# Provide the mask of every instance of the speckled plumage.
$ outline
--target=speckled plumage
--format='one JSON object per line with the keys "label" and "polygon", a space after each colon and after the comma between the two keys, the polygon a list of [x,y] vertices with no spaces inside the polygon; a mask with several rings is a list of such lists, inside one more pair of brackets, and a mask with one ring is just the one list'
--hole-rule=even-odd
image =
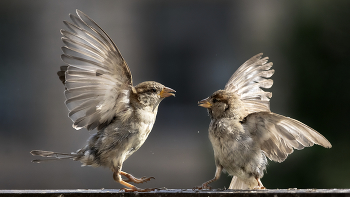
{"label": "speckled plumage", "polygon": [[[113,171],[114,180],[129,188],[124,188],[125,191],[150,191],[155,189],[140,189],[126,182],[142,183],[148,181],[154,177],[138,179],[127,173],[122,171],[123,162],[142,146],[151,131],[156,119],[159,103],[165,98],[173,95],[174,90],[154,81],[143,82],[134,87],[132,83],[132,76],[129,68],[116,46],[106,33],[91,19],[81,11],[77,10],[78,17],[70,15],[73,23],[63,21],[71,31],[61,30],[63,36],[62,40],[67,45],[63,49],[62,60],[69,65],[61,67],[58,76],[65,86],[66,104],[69,111],[69,116],[73,122],[73,128],[78,129],[85,128],[89,130],[97,128],[98,132],[90,137],[86,146],[73,153],[62,153],[38,150],[30,151],[34,155],[52,158],[41,160],[32,160],[37,163],[48,160],[71,159],[80,161],[82,165],[107,167]],[[126,180],[121,180],[121,175],[126,176]]]}
{"label": "speckled plumage", "polygon": [[229,189],[265,189],[260,180],[263,176],[266,169],[267,161],[267,157],[273,161],[282,162],[293,152],[293,148],[298,150],[317,144],[330,149],[331,145],[321,134],[297,120],[270,112],[269,101],[272,96],[271,92],[265,92],[260,88],[270,88],[273,83],[271,79],[266,79],[273,75],[274,70],[270,70],[272,63],[267,63],[268,58],[261,58],[263,54],[258,54],[247,61],[234,73],[226,85],[224,90],[219,90],[215,92],[209,97],[199,102],[199,105],[208,109],[208,113],[211,119],[209,127],[209,138],[213,146],[216,168],[216,172],[213,179],[203,183],[201,187],[195,187],[198,189],[210,189],[209,184],[219,178],[223,169],[233,176]]}

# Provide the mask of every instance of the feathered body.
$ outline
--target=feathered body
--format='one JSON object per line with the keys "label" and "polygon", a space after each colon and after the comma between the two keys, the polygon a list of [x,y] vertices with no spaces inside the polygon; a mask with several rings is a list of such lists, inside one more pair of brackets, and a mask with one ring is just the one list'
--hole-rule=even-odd
{"label": "feathered body", "polygon": [[272,95],[270,92],[265,92],[260,88],[270,88],[273,84],[272,79],[267,79],[273,75],[274,70],[270,70],[272,63],[267,63],[267,58],[261,59],[262,54],[258,54],[247,61],[235,72],[226,85],[224,90],[219,90],[215,92],[209,97],[199,102],[199,105],[208,109],[208,113],[211,119],[209,127],[209,138],[213,146],[216,169],[215,177],[211,180],[202,184],[199,189],[209,189],[209,184],[219,178],[222,170],[226,170],[230,175],[234,176],[230,185],[229,189],[262,189],[264,188],[260,180],[263,176],[266,169],[267,161],[267,157],[273,161],[282,162],[293,152],[293,148],[298,150],[317,144],[330,148],[331,144],[321,134],[297,120],[272,113],[269,106],[269,101]]}
{"label": "feathered body", "polygon": [[[123,162],[143,145],[152,129],[156,119],[158,104],[155,110],[153,106],[158,101],[151,101],[151,97],[137,98],[137,95],[132,95],[131,99],[135,99],[135,101],[131,103],[131,112],[123,122],[121,118],[116,118],[107,126],[104,129],[100,130],[90,138],[86,147],[76,152],[79,156],[75,159],[81,161],[84,165],[101,166],[107,167],[112,170],[117,168],[121,168]],[[139,103],[138,100],[142,100],[143,104]]]}
{"label": "feathered body", "polygon": [[[165,98],[173,95],[174,90],[154,81],[143,82],[134,87],[132,83],[132,76],[129,68],[113,41],[96,23],[81,11],[77,10],[78,17],[70,14],[73,23],[63,21],[70,31],[60,30],[63,36],[62,41],[67,45],[62,48],[64,54],[60,57],[69,65],[61,66],[58,76],[65,86],[66,105],[69,111],[69,116],[73,122],[73,128],[78,129],[85,128],[89,130],[97,128],[98,132],[90,137],[86,146],[73,153],[59,153],[50,151],[34,150],[31,154],[51,158],[46,160],[69,159],[80,161],[84,165],[109,167],[113,172],[113,178],[118,182],[131,189],[124,188],[125,191],[150,191],[155,189],[140,189],[126,182],[143,183],[154,177],[138,179],[127,173],[122,171],[123,162],[142,146],[151,131],[156,119],[159,103]],[[121,180],[121,175],[126,176],[126,180]],[[37,163],[44,160],[32,160]]]}

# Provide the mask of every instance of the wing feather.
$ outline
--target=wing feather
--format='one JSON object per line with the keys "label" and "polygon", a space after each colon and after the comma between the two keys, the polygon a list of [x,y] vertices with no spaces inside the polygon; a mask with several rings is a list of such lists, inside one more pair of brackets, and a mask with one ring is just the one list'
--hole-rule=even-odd
{"label": "wing feather", "polygon": [[96,99],[99,95],[94,92],[92,93],[86,93],[71,97],[65,101],[65,104],[68,105],[70,103],[79,101],[88,100]]}
{"label": "wing feather", "polygon": [[69,66],[62,67],[58,74],[60,78],[65,84],[66,105],[69,111],[69,116],[72,120],[74,129],[86,128],[89,130],[96,128],[101,128],[108,123],[116,116],[120,116],[122,121],[130,112],[129,98],[132,85],[132,78],[130,70],[113,41],[109,37],[95,22],[82,12],[77,10],[78,17],[70,14],[70,18],[73,23],[67,21],[63,21],[69,30],[61,30],[62,40],[65,45],[62,49],[63,53],[61,57],[64,62]]}
{"label": "wing feather", "polygon": [[82,50],[82,51],[95,54],[95,56],[99,56],[99,58],[102,62],[104,57],[105,58],[106,58],[104,54],[92,47],[83,43],[69,39],[65,38],[67,37],[62,37],[62,40],[66,47],[72,50],[76,49]]}
{"label": "wing feather", "polygon": [[261,88],[270,88],[273,84],[273,80],[269,79],[274,73],[274,70],[270,70],[273,64],[270,61],[268,64],[268,57],[262,58],[263,53],[260,53],[251,58],[241,65],[237,70],[231,77],[225,86],[225,91],[233,92],[240,96],[240,98],[244,105],[244,108],[250,113],[265,111],[270,111],[270,106],[269,101],[272,96],[272,93],[263,91]]}
{"label": "wing feather", "polygon": [[260,144],[261,148],[265,153],[267,157],[274,161],[281,162],[285,160],[289,154],[293,153],[293,149],[297,149],[299,150],[305,147],[309,147],[317,144],[327,148],[331,148],[330,142],[323,136],[319,133],[313,129],[302,123],[294,119],[280,115],[268,112],[260,112],[251,114],[246,117],[246,121],[243,125],[246,131],[250,132],[256,142]]}
{"label": "wing feather", "polygon": [[83,48],[78,49],[74,48],[69,48],[66,46],[61,48],[64,54],[66,54],[70,56],[76,56],[74,57],[84,58],[88,60],[93,61],[102,62],[103,60],[103,58],[95,53],[91,52],[92,51],[81,49]]}
{"label": "wing feather", "polygon": [[110,48],[105,43],[94,34],[73,24],[66,21],[64,21],[64,24],[78,37],[89,43],[91,45],[95,47],[99,50],[104,53],[108,53],[110,50],[114,50]]}

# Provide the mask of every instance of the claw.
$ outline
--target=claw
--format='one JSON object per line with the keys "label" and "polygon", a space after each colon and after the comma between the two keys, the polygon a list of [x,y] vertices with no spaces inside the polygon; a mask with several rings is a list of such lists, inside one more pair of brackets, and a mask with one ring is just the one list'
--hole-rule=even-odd
{"label": "claw", "polygon": [[144,183],[150,181],[152,179],[156,179],[153,177],[148,177],[136,178],[132,176],[127,176],[127,179],[123,179],[123,181],[128,182],[140,183]]}
{"label": "claw", "polygon": [[[153,177],[143,177],[139,179],[132,176],[132,175],[122,171],[115,171],[113,174],[113,179],[117,182],[129,188],[124,188],[120,189],[120,191],[129,192],[136,192],[134,191],[143,192],[148,192],[153,191],[157,188],[153,188],[141,189],[136,187],[128,182],[141,183],[149,181],[152,179],[156,179]],[[125,176],[128,179],[121,179],[121,175]]]}
{"label": "claw", "polygon": [[263,186],[256,186],[252,189],[256,190],[267,189]]}
{"label": "claw", "polygon": [[213,189],[208,185],[211,183],[219,179],[221,173],[223,168],[221,165],[217,165],[216,168],[216,170],[214,178],[204,183],[203,183],[201,187],[198,186],[193,188],[193,190],[197,189],[200,190],[205,189],[209,190]]}
{"label": "claw", "polygon": [[202,186],[197,186],[192,189],[193,190],[197,190],[195,189],[200,190],[201,190],[205,189],[210,190],[213,188],[207,184],[202,184]]}
{"label": "claw", "polygon": [[260,179],[258,178],[256,178],[256,179],[258,183],[259,184],[252,189],[254,189],[258,190],[262,189],[266,189],[266,187],[264,187]]}
{"label": "claw", "polygon": [[136,188],[124,188],[120,189],[120,191],[129,192],[136,192],[134,191],[141,192],[147,192],[154,191],[157,189],[155,188],[149,188],[143,189],[135,187]]}
{"label": "claw", "polygon": [[126,177],[128,179],[123,179],[124,182],[128,182],[141,183],[147,182],[151,180],[152,179],[156,179],[153,177],[145,177],[145,176],[141,178],[136,178],[130,174],[124,172],[120,172],[120,174]]}
{"label": "claw", "polygon": [[252,189],[256,190],[260,190],[265,189],[267,188],[262,185],[257,185],[259,186],[256,186]]}

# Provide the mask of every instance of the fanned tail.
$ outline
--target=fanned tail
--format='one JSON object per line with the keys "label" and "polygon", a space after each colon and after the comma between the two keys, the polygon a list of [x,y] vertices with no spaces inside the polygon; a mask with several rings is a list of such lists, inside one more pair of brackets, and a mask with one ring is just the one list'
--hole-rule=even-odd
{"label": "fanned tail", "polygon": [[233,189],[244,190],[249,189],[249,186],[247,185],[242,181],[235,176],[234,175],[230,184],[229,189]]}
{"label": "fanned tail", "polygon": [[63,153],[48,151],[38,150],[34,150],[30,152],[33,156],[40,156],[45,157],[49,157],[51,158],[43,159],[36,159],[31,161],[34,163],[40,163],[45,161],[49,161],[65,159],[70,159],[77,160],[80,156],[80,154],[74,153]]}

